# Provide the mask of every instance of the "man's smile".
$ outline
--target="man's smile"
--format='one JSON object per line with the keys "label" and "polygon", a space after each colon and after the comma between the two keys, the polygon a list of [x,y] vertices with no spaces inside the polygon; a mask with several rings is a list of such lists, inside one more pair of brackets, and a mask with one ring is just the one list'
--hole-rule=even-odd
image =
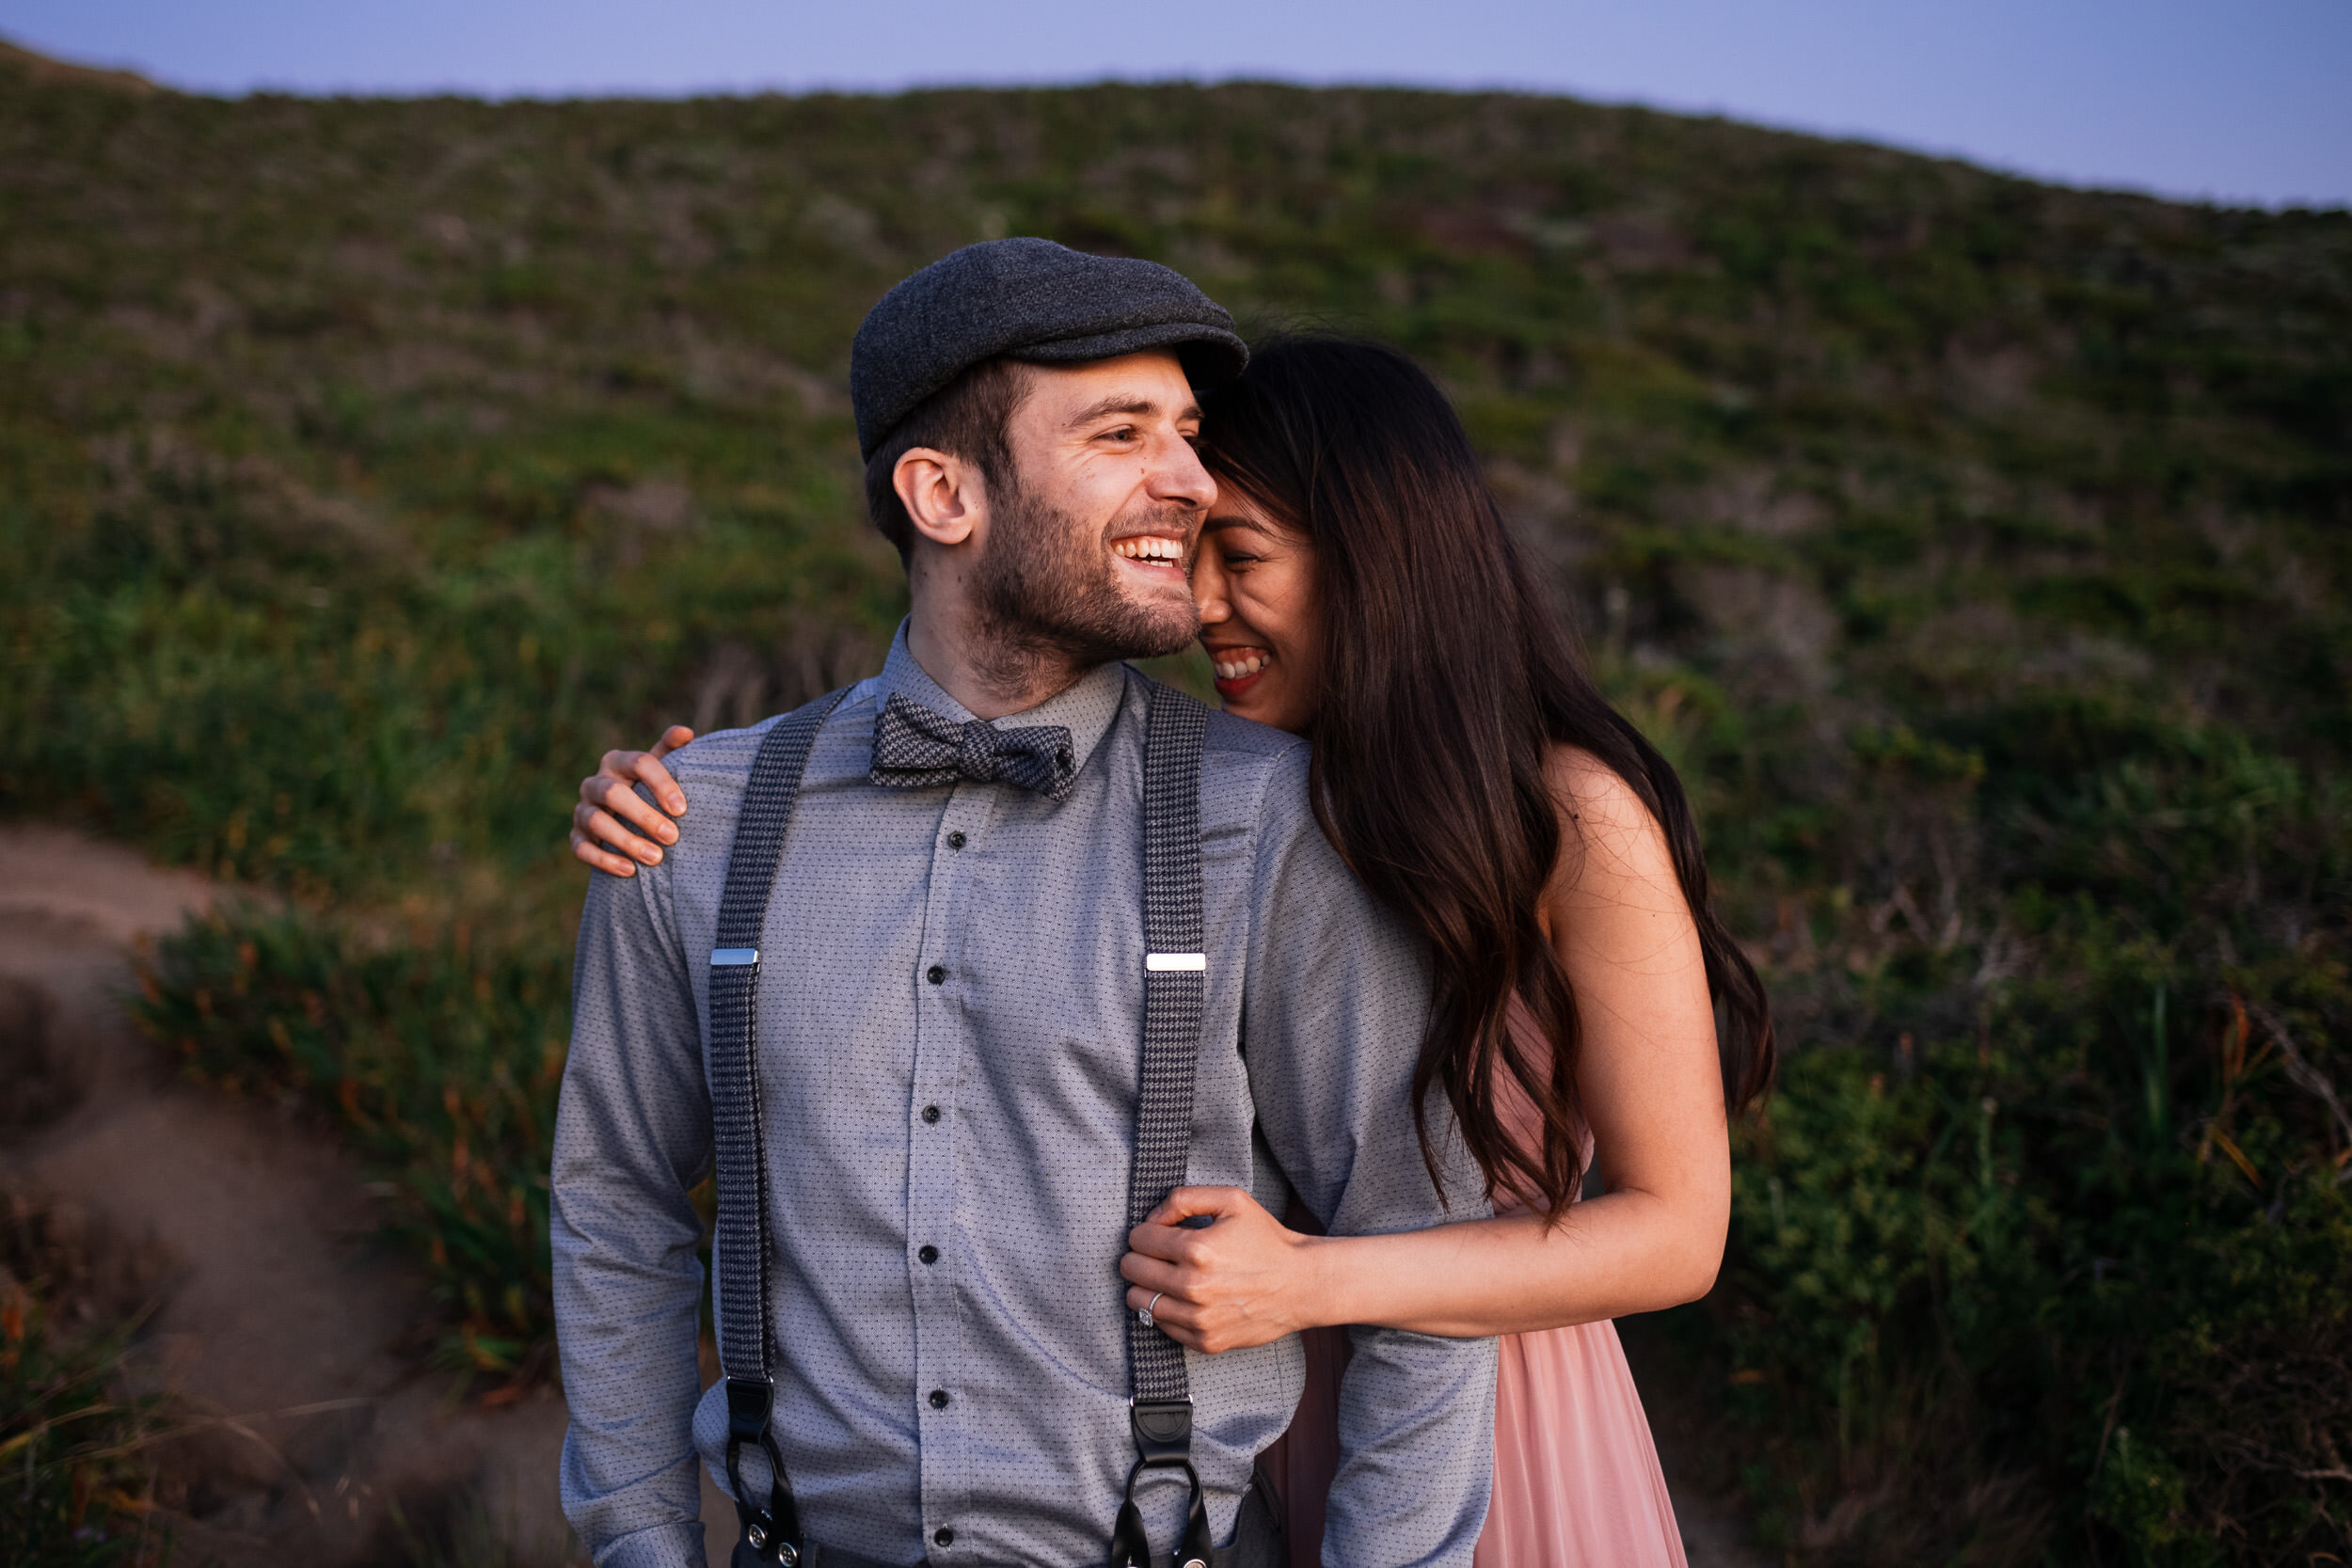
{"label": "man's smile", "polygon": [[1131,570],[1154,582],[1185,581],[1184,562],[1185,542],[1182,537],[1152,534],[1137,534],[1111,541],[1110,548]]}

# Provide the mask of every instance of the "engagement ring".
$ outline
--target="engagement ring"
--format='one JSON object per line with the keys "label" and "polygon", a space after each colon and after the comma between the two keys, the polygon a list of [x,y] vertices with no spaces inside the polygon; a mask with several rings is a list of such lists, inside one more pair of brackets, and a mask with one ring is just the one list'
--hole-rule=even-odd
{"label": "engagement ring", "polygon": [[1164,1291],[1154,1293],[1146,1307],[1139,1311],[1138,1316],[1139,1323],[1148,1328],[1155,1325],[1153,1311],[1157,1302],[1165,1294]]}

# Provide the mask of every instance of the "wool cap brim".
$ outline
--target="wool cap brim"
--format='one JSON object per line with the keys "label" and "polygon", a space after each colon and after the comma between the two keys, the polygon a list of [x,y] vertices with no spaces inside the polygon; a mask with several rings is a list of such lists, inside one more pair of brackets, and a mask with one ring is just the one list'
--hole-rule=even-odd
{"label": "wool cap brim", "polygon": [[1049,364],[1077,363],[1162,348],[1175,352],[1194,387],[1211,387],[1241,373],[1248,354],[1228,313],[1175,270],[1146,260],[1092,256],[1038,238],[1012,238],[967,245],[899,282],[866,316],[852,349],[851,394],[862,454],[869,458],[912,412],[970,367],[999,356]]}

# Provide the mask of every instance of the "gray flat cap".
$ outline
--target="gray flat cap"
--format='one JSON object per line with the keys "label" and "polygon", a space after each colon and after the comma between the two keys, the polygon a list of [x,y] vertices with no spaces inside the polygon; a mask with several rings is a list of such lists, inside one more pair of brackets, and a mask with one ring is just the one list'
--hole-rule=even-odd
{"label": "gray flat cap", "polygon": [[853,343],[850,386],[862,456],[869,457],[916,406],[971,366],[1000,356],[1049,364],[1106,358],[1159,347],[1175,350],[1195,386],[1211,386],[1240,373],[1248,353],[1229,313],[1176,271],[1146,260],[1096,257],[1039,238],[1009,238],[966,245],[899,282],[867,314]]}

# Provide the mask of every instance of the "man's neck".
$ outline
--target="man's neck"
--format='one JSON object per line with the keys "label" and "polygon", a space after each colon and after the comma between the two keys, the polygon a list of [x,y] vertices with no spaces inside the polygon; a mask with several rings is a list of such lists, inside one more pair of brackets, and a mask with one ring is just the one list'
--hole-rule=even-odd
{"label": "man's neck", "polygon": [[908,649],[917,664],[940,688],[979,720],[993,720],[1028,711],[1068,689],[1094,668],[1047,651],[1007,646],[1000,630],[981,624],[967,605],[942,606],[918,594],[909,618]]}

